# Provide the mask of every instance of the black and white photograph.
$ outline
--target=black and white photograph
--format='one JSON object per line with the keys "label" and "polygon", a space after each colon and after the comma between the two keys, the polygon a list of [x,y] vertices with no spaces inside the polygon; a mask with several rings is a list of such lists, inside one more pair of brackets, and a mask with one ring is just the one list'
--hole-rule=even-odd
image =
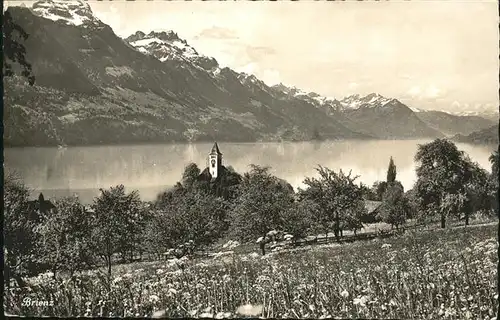
{"label": "black and white photograph", "polygon": [[27,317],[270,319],[498,319],[499,211],[499,3],[492,0],[367,1],[134,1],[12,0],[3,2],[2,26],[3,54],[3,307],[6,318]]}

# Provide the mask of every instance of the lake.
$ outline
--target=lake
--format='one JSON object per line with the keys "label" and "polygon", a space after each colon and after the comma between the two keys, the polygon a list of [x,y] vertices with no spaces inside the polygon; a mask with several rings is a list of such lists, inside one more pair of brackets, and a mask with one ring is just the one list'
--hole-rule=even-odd
{"label": "lake", "polygon": [[[15,171],[33,191],[32,196],[36,198],[41,191],[46,198],[58,197],[78,194],[83,203],[90,203],[99,193],[99,188],[107,188],[121,184],[125,185],[127,191],[138,190],[143,200],[154,200],[158,193],[179,181],[186,163],[195,162],[202,170],[206,165],[206,158],[212,147],[212,143],[194,144],[144,145],[70,147],[66,149],[50,148],[12,148],[4,150],[6,173]],[[341,169],[360,176],[358,181],[369,185],[378,180],[385,180],[389,157],[393,156],[397,169],[397,179],[402,182],[406,190],[412,187],[416,178],[414,158],[418,144],[429,142],[431,140],[361,141],[346,140],[342,141],[287,143],[219,143],[223,158],[223,164],[232,167],[240,173],[247,171],[250,164],[270,166],[275,175],[286,180],[296,188],[301,186],[305,177],[315,175],[315,168],[318,164],[336,170]],[[458,148],[469,154],[472,159],[489,171],[491,170],[488,158],[496,146],[484,146],[457,144]]]}

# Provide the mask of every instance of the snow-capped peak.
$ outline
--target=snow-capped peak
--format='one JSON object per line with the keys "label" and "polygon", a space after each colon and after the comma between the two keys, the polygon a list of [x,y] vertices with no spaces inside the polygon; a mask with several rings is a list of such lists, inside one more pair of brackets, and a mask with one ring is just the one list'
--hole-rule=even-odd
{"label": "snow-capped peak", "polygon": [[48,0],[43,0],[34,3],[32,7],[32,12],[41,17],[55,21],[62,21],[67,24],[76,26],[93,24],[98,25],[102,23],[101,21],[94,16],[90,7],[85,1],[70,1]]}
{"label": "snow-capped peak", "polygon": [[254,85],[258,87],[263,91],[267,91],[269,87],[265,84],[265,82],[259,79],[254,75],[252,74],[248,74],[244,72],[242,72],[237,75],[238,79],[243,85],[250,84]]}
{"label": "snow-capped peak", "polygon": [[387,98],[377,93],[372,93],[363,97],[358,94],[355,94],[344,98],[340,102],[343,107],[347,109],[354,109],[374,107],[383,106],[395,99]]}
{"label": "snow-capped peak", "polygon": [[282,83],[272,86],[275,91],[286,95],[289,97],[291,97],[306,101],[314,105],[319,106],[328,106],[332,107],[335,106],[335,110],[338,102],[334,97],[326,97],[319,94],[315,92],[307,92],[298,88],[294,86],[287,86]]}
{"label": "snow-capped peak", "polygon": [[335,100],[335,98],[321,96],[321,95],[315,92],[308,92],[294,86],[287,86],[282,83],[272,86],[273,89],[280,92],[297,97],[303,98],[305,97],[319,101]]}
{"label": "snow-capped peak", "polygon": [[248,81],[255,84],[260,84],[264,82],[260,80],[255,76],[256,75],[245,73],[246,72],[241,72],[238,76],[238,79],[243,82],[247,82]]}
{"label": "snow-capped peak", "polygon": [[412,111],[416,113],[423,112],[424,110],[413,107],[409,107]]}
{"label": "snow-capped peak", "polygon": [[208,57],[201,55],[183,39],[179,38],[178,34],[172,31],[164,31],[160,32],[152,31],[147,35],[143,32],[139,31],[125,39],[131,45],[143,54],[152,55],[159,60],[163,62],[169,60],[184,61],[188,61],[203,69],[212,71],[218,68],[218,62],[213,58]]}

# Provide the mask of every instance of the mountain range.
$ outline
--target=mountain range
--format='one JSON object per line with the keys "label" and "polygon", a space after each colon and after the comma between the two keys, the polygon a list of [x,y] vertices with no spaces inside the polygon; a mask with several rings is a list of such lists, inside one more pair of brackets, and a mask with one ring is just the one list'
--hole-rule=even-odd
{"label": "mountain range", "polygon": [[457,116],[437,111],[423,111],[409,107],[396,99],[384,97],[375,93],[364,96],[354,95],[340,99],[324,97],[318,94],[283,85],[269,86],[254,76],[220,66],[216,59],[202,55],[174,32],[137,32],[125,39],[118,37],[111,28],[96,17],[87,2],[60,2],[47,0],[35,3],[31,8],[11,6],[7,9],[15,22],[31,36],[24,42],[27,59],[32,65],[36,83],[30,87],[23,78],[15,76],[4,80],[4,145],[9,146],[28,146],[184,142],[216,140],[237,142],[309,140],[318,133],[323,139],[405,139],[430,138],[466,134],[493,126],[494,121],[475,116]]}

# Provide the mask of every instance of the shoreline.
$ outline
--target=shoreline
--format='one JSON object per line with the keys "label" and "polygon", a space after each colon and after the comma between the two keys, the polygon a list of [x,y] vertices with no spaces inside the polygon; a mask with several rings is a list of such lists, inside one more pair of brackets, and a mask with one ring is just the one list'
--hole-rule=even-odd
{"label": "shoreline", "polygon": [[[29,144],[23,145],[3,145],[4,149],[42,148],[48,149],[57,148],[62,150],[70,148],[81,147],[79,148],[92,147],[111,147],[134,146],[143,146],[150,145],[154,146],[159,145],[184,145],[207,144],[217,141],[218,143],[243,145],[246,144],[269,144],[284,143],[289,144],[312,143],[316,143],[318,144],[332,142],[355,141],[369,142],[394,141],[416,141],[433,140],[438,138],[432,137],[413,137],[405,138],[403,137],[399,138],[343,138],[333,139],[311,140],[263,140],[249,141],[227,140],[210,140],[188,141],[181,140],[179,141],[156,141],[134,142],[113,143],[113,144],[106,143],[102,144],[95,143],[89,144],[79,144],[63,145],[59,144],[41,145],[33,145]],[[455,143],[482,146],[488,146],[497,147],[499,143],[485,143],[463,142],[454,140],[449,137],[443,138],[450,140]]]}

